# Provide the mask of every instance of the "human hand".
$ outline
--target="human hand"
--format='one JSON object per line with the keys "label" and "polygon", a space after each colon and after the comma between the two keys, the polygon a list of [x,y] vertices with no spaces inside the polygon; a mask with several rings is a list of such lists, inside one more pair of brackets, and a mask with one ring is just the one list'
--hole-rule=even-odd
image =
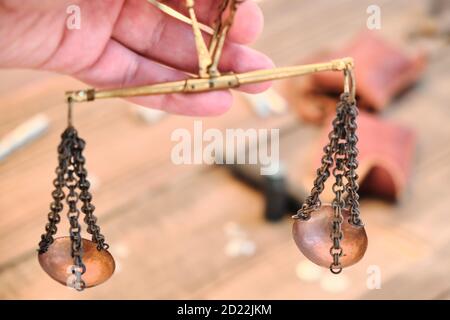
{"label": "human hand", "polygon": [[[30,68],[53,71],[73,76],[95,87],[106,88],[129,87],[184,79],[188,77],[187,73],[196,74],[198,68],[197,55],[191,26],[172,18],[144,0],[27,0],[26,2],[14,0],[0,0],[0,68]],[[255,40],[262,30],[263,16],[258,6],[251,0],[247,0],[239,7],[221,58],[219,69],[225,71],[243,72],[258,69],[265,69],[273,66],[271,60],[264,55],[246,46]],[[130,100],[141,105],[179,114],[204,116],[221,114],[231,106],[232,96],[228,90],[196,94],[177,94],[131,98]],[[220,0],[197,0],[195,10],[200,22],[209,25],[217,18]],[[66,26],[67,13],[66,9],[69,4],[77,4],[81,10],[81,29],[69,30]],[[251,93],[259,92],[268,88],[269,83],[244,86],[239,90]],[[164,2],[186,15],[185,0],[169,0]]]}

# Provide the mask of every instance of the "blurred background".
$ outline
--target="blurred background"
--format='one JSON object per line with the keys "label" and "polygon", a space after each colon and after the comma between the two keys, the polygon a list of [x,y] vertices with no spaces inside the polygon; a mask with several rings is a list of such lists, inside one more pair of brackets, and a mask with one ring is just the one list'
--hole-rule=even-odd
{"label": "blurred background", "polygon": [[[311,187],[330,113],[336,95],[327,76],[277,83],[273,91],[253,98],[237,93],[234,106],[226,115],[203,120],[203,128],[280,128],[280,156],[285,173],[277,183],[251,174],[251,168],[198,165],[174,165],[169,158],[174,144],[170,139],[171,133],[179,127],[192,131],[195,119],[148,111],[119,99],[76,105],[75,124],[80,134],[87,142],[86,156],[99,223],[116,260],[116,272],[110,280],[100,286],[78,293],[51,280],[38,264],[36,249],[46,222],[57,158],[56,148],[66,124],[66,108],[63,99],[63,91],[86,87],[82,83],[61,75],[25,70],[0,70],[0,77],[0,247],[0,299],[360,299],[450,299],[450,217],[449,213],[450,147],[450,85],[449,10],[444,1],[400,0],[392,1],[260,0],[266,21],[264,33],[254,46],[274,59],[278,67],[318,60],[329,55],[356,55],[358,87],[362,107],[360,159],[362,193],[361,210],[369,238],[369,246],[364,258],[337,277],[309,262],[297,249],[292,239],[290,215]],[[375,3],[380,9],[381,29],[368,31],[368,20],[373,12],[367,9]],[[16,150],[10,143],[24,136],[28,142]],[[66,235],[68,229],[64,214],[57,235]]]}

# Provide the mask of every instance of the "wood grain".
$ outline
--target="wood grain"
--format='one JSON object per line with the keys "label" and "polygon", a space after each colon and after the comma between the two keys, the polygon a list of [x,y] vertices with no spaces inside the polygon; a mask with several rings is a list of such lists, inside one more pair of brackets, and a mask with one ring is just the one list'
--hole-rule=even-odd
{"label": "wood grain", "polygon": [[[170,133],[177,128],[192,129],[194,119],[169,115],[153,126],[143,123],[130,111],[134,106],[121,100],[102,101],[76,107],[75,121],[80,134],[87,142],[86,158],[88,171],[95,179],[94,199],[100,224],[117,262],[117,270],[111,280],[100,286],[78,293],[54,282],[39,268],[35,250],[46,219],[56,157],[56,146],[65,124],[66,109],[61,99],[66,89],[84,88],[83,84],[64,76],[23,70],[0,71],[0,137],[39,111],[51,119],[51,127],[46,135],[15,153],[0,165],[0,299],[64,299],[160,299],[167,298],[328,299],[389,298],[449,299],[450,241],[449,193],[450,169],[449,118],[450,49],[445,47],[434,53],[425,76],[415,88],[393,103],[382,116],[415,128],[419,139],[413,175],[407,194],[397,205],[370,199],[362,200],[362,212],[369,238],[369,248],[363,261],[348,270],[337,280],[323,270],[315,281],[300,280],[296,273],[297,265],[306,263],[291,240],[291,222],[288,218],[277,224],[268,224],[262,217],[264,203],[261,195],[237,181],[223,168],[215,166],[176,166],[170,162]],[[344,0],[340,1],[318,0],[311,1],[267,0],[261,2],[266,18],[265,34],[254,46],[273,57],[278,66],[292,64],[324,47],[340,45],[365,26],[369,1]],[[236,95],[236,101],[232,110],[223,117],[204,119],[204,128],[282,128],[281,155],[292,183],[308,189],[302,179],[310,160],[309,151],[321,129],[301,124],[292,113],[266,119],[258,118],[240,95]],[[423,6],[423,1],[385,1],[377,1],[382,10],[382,33],[389,38],[402,41],[413,22],[414,10]],[[225,253],[230,240],[227,230],[230,224],[239,226],[255,246],[255,254],[233,258]],[[368,266],[377,265],[382,273],[381,290],[369,290],[366,285]],[[60,234],[65,234],[68,225],[61,223]]]}

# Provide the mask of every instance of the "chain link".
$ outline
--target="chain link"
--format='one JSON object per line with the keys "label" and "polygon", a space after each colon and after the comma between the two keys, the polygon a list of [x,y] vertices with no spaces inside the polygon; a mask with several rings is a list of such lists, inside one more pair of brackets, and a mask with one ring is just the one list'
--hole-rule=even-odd
{"label": "chain link", "polygon": [[92,241],[96,243],[98,250],[107,249],[109,248],[109,245],[105,243],[105,238],[100,232],[100,227],[96,224],[97,220],[96,216],[93,213],[96,207],[91,203],[92,199],[92,195],[89,191],[90,183],[87,179],[87,171],[85,168],[85,159],[82,153],[85,147],[85,141],[77,136],[76,141],[74,148],[75,170],[76,174],[78,177],[78,187],[80,191],[79,197],[83,204],[80,210],[85,214],[84,221],[87,225],[87,232],[92,235]]}
{"label": "chain link", "polygon": [[[330,249],[330,253],[333,259],[330,267],[331,273],[338,274],[343,270],[340,262],[340,258],[343,254],[343,250],[341,246],[341,242],[343,238],[342,225],[343,219],[342,212],[345,206],[345,202],[343,197],[344,187],[344,178],[346,155],[346,131],[345,131],[343,119],[340,119],[340,124],[336,129],[336,134],[338,137],[338,141],[334,158],[335,166],[333,169],[333,174],[335,181],[332,187],[332,190],[335,195],[332,205],[334,212],[330,237],[332,241],[332,245]],[[338,106],[338,114],[345,117],[345,102],[342,100]]]}
{"label": "chain link", "polygon": [[[75,164],[76,160],[73,153],[70,160],[70,165],[67,171],[66,186],[69,190],[66,199],[69,209],[67,215],[70,225],[69,233],[71,240],[71,251],[74,262],[74,268],[72,268],[72,273],[75,274],[75,279],[71,286],[79,291],[84,290],[85,284],[81,277],[86,272],[86,268],[82,261],[83,250],[82,246],[81,227],[78,221],[80,213],[77,207],[77,203],[79,199],[79,196],[76,190],[78,184],[75,175]],[[72,151],[75,148],[77,135],[76,131],[73,127],[69,127],[70,133]]]}
{"label": "chain link", "polygon": [[[85,168],[85,159],[83,155],[83,151],[85,147],[85,141],[79,137],[75,128],[71,126],[69,120],[69,126],[63,133],[61,137],[61,142],[58,147],[58,165],[56,169],[57,176],[53,183],[55,188],[52,194],[53,200],[50,206],[51,211],[48,215],[48,222],[45,229],[47,231],[41,237],[38,250],[39,254],[45,253],[54,241],[53,237],[57,231],[56,225],[60,222],[60,214],[64,207],[63,202],[64,198],[68,209],[67,215],[70,226],[69,231],[71,242],[71,255],[73,259],[73,264],[71,271],[74,276],[72,283],[67,284],[80,292],[86,286],[82,276],[86,271],[86,267],[82,261],[83,251],[81,232],[81,227],[79,221],[80,211],[78,207],[79,200],[82,202],[81,211],[84,215],[84,221],[87,225],[87,232],[92,235],[92,241],[96,243],[98,250],[107,249],[110,247],[105,242],[105,238],[100,232],[100,227],[96,224],[97,220],[93,213],[95,208],[91,202],[93,197],[89,191],[90,184],[87,178],[87,171]],[[68,189],[67,194],[64,193],[63,188]]]}
{"label": "chain link", "polygon": [[330,253],[332,260],[330,267],[331,272],[337,274],[342,271],[342,267],[340,259],[343,255],[343,250],[341,246],[341,242],[344,236],[342,229],[343,217],[343,211],[348,203],[350,213],[349,222],[355,226],[362,226],[363,224],[360,218],[358,188],[356,170],[358,166],[357,158],[358,150],[356,147],[358,140],[356,133],[357,126],[356,119],[358,112],[355,101],[351,101],[349,93],[345,93],[340,96],[340,100],[337,106],[336,116],[332,123],[333,128],[328,136],[329,140],[327,145],[323,148],[324,154],[321,160],[321,167],[317,169],[315,179],[310,194],[303,203],[302,207],[293,218],[297,219],[306,220],[310,219],[312,213],[320,208],[321,202],[319,198],[324,189],[326,180],[329,178],[331,168],[333,167],[332,173],[335,180],[332,189],[335,196],[332,205],[334,213],[332,220],[331,232],[330,237],[332,241],[332,245],[330,249]]}
{"label": "chain link", "polygon": [[53,237],[57,231],[57,225],[60,221],[60,214],[63,209],[63,201],[65,197],[63,189],[65,185],[65,174],[66,174],[70,159],[70,147],[67,140],[67,131],[64,131],[61,136],[62,140],[57,148],[58,154],[58,165],[55,171],[57,176],[53,181],[53,184],[55,188],[52,193],[53,202],[50,205],[50,212],[48,215],[48,222],[45,227],[46,233],[41,236],[38,252],[41,254],[46,252],[48,248],[54,241]]}
{"label": "chain link", "polygon": [[347,140],[346,157],[346,166],[345,175],[347,182],[345,189],[347,193],[347,201],[349,208],[350,216],[348,222],[353,225],[359,227],[364,225],[360,217],[359,204],[359,196],[358,194],[359,186],[357,182],[358,176],[356,172],[358,165],[357,157],[359,152],[356,146],[358,139],[356,134],[357,126],[356,119],[358,112],[355,102],[353,102],[348,104],[345,122],[345,127]]}
{"label": "chain link", "polygon": [[337,114],[332,123],[333,128],[328,135],[329,142],[323,149],[324,154],[321,159],[321,167],[317,169],[316,174],[317,175],[313,183],[313,187],[311,190],[310,194],[305,200],[300,210],[293,217],[294,219],[309,220],[311,213],[319,209],[321,205],[321,202],[319,198],[325,187],[325,183],[330,175],[330,170],[334,163],[333,155],[336,151],[339,138],[338,133],[338,129],[342,126],[344,118],[344,109],[341,102],[337,108]]}

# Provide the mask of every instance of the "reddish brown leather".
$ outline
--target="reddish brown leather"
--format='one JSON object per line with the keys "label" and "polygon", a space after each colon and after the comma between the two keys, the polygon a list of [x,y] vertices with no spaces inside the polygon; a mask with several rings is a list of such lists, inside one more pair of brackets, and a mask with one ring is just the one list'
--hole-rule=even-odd
{"label": "reddish brown leather", "polygon": [[[385,108],[393,98],[415,83],[424,71],[426,60],[422,53],[411,57],[395,46],[381,38],[375,31],[368,31],[360,34],[348,45],[341,49],[333,52],[316,54],[314,58],[302,63],[319,62],[348,56],[353,58],[355,62],[355,75],[357,83],[357,93],[360,109],[379,111]],[[324,72],[315,74],[305,80],[294,79],[286,82],[283,91],[288,101],[299,113],[304,120],[315,123],[322,123],[327,116],[334,112],[336,100],[331,99],[343,91],[343,74],[338,72]]]}
{"label": "reddish brown leather", "polygon": [[[361,111],[357,121],[358,125],[357,133],[359,138],[358,146],[359,152],[358,160],[359,164],[358,172],[361,193],[367,193],[371,195],[386,199],[395,200],[399,198],[406,188],[410,177],[411,169],[416,141],[415,133],[410,129],[404,126],[388,121]],[[320,164],[323,147],[326,143],[331,126],[326,126],[323,131],[322,136],[315,146],[313,153],[314,155],[309,180],[313,177],[315,171]],[[324,196],[324,200],[329,201],[333,196],[330,189],[333,178],[331,176],[327,184],[327,189]],[[331,124],[331,117],[327,122]]]}

